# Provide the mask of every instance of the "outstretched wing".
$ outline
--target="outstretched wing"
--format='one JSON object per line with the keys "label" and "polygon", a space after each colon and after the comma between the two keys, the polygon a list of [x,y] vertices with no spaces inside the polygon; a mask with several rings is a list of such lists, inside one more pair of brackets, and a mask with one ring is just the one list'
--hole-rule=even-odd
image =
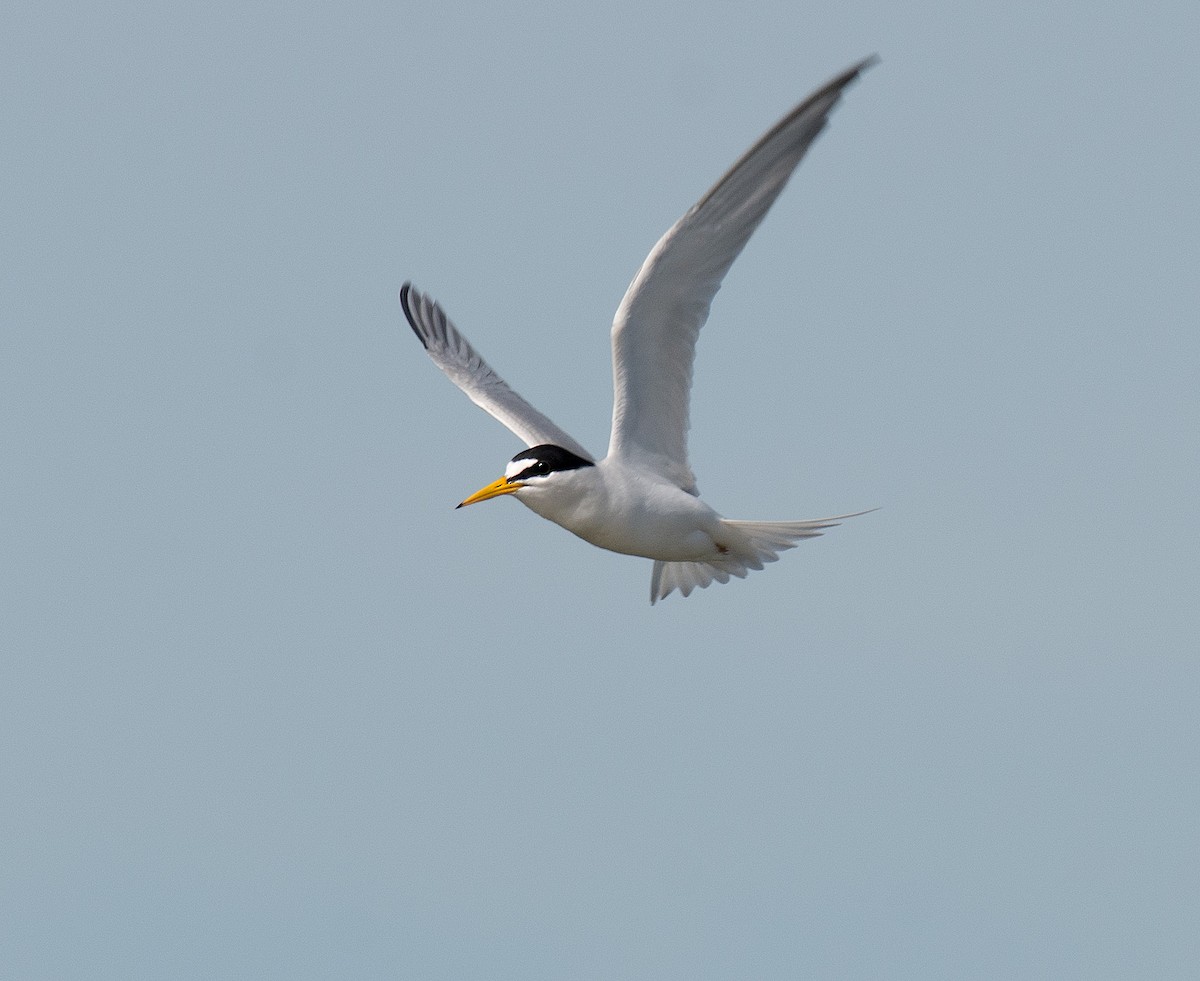
{"label": "outstretched wing", "polygon": [[404,283],[399,297],[402,308],[414,332],[435,364],[476,404],[502,423],[529,446],[552,444],[562,447],[588,460],[595,459],[570,436],[513,390],[493,370],[455,327],[438,304],[412,287],[411,283]]}
{"label": "outstretched wing", "polygon": [[800,104],[757,142],[729,172],[659,240],[634,278],[619,307],[613,323],[614,411],[609,453],[655,470],[695,494],[695,481],[686,457],[689,400],[696,340],[724,276],[786,184],[796,166],[825,125],[843,90],[877,59],[873,56],[848,69]]}

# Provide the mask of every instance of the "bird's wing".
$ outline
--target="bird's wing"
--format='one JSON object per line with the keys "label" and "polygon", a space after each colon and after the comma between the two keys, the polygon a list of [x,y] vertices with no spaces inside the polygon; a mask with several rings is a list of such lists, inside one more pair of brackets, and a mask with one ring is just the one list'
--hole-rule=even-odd
{"label": "bird's wing", "polygon": [[494,371],[455,327],[438,304],[412,287],[411,283],[405,283],[399,293],[401,306],[414,332],[435,364],[476,404],[502,423],[529,446],[552,444],[562,447],[588,460],[595,459],[569,435],[508,386]]}
{"label": "bird's wing", "polygon": [[695,481],[686,457],[689,400],[696,340],[725,274],[788,181],[791,174],[826,123],[844,88],[877,59],[873,55],[839,75],[794,109],[756,143],[703,198],[686,213],[655,245],[630,285],[618,309],[612,326],[614,401],[610,454],[649,467],[695,494]]}

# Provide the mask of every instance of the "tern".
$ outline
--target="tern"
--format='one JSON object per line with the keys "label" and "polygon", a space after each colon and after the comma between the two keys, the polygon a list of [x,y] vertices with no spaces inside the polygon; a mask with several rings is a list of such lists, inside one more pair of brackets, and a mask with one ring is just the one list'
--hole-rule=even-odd
{"label": "tern", "polygon": [[622,299],[611,328],[614,392],[611,438],[607,456],[599,460],[505,383],[457,330],[439,304],[405,282],[399,300],[409,324],[433,361],[471,400],[510,429],[528,447],[510,460],[502,477],[463,500],[458,507],[510,495],[536,513],[600,548],[652,559],[651,605],[677,589],[685,596],[716,581],[724,583],[776,560],[779,553],[861,512],[795,522],[728,520],[700,499],[686,451],[690,395],[696,342],[722,280],[822,129],[847,86],[878,59],[872,56],[845,70],[797,106],[764,135],[653,247]]}

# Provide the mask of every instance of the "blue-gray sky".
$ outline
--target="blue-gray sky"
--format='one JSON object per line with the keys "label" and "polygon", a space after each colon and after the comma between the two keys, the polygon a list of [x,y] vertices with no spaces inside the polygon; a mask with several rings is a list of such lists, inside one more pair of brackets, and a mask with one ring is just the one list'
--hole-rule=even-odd
{"label": "blue-gray sky", "polygon": [[[1200,556],[1200,317],[1200,82],[1195,1],[1083,3],[636,4],[9,4],[1,20],[0,340],[0,605],[0,963],[23,978],[1191,978],[1200,970]],[[872,51],[884,59],[853,88],[719,294],[699,347],[691,448],[704,497],[732,518],[799,518],[881,506],[746,580],[648,606],[649,562],[594,550],[508,500],[454,512],[452,504],[497,475],[520,444],[443,379],[408,332],[394,298],[406,277],[434,295],[513,386],[595,451],[605,448],[611,397],[607,326],[626,285],[655,239],[782,113],[835,72]]]}

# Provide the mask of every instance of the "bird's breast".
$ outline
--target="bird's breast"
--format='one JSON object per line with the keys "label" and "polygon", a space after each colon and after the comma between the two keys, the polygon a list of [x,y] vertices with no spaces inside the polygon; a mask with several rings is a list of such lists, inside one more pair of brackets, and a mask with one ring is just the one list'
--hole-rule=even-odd
{"label": "bird's breast", "polygon": [[626,468],[603,469],[602,463],[587,469],[571,487],[565,483],[552,493],[518,494],[519,499],[537,513],[596,546],[617,552],[670,561],[697,561],[713,556],[715,551],[714,535],[720,523],[719,515],[697,498],[668,483]]}

